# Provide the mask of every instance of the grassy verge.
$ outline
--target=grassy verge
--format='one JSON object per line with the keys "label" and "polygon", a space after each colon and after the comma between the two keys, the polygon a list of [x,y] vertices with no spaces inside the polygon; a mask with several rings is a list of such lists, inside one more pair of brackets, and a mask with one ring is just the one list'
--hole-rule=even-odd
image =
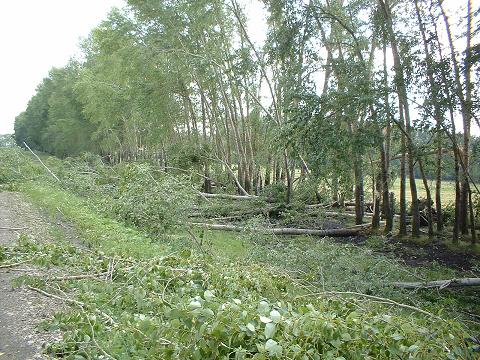
{"label": "grassy verge", "polygon": [[[171,204],[151,195],[162,194],[167,200],[172,188],[162,189],[153,177],[142,168],[126,169],[127,183],[117,174],[88,162],[82,163],[58,163],[56,171],[63,180],[62,188],[37,174],[35,183],[15,173],[16,185],[31,201],[48,211],[53,218],[59,217],[74,226],[77,234],[85,241],[87,248],[74,247],[61,239],[62,229],[56,229],[57,243],[42,244],[23,236],[8,262],[34,257],[38,265],[63,267],[69,274],[91,276],[60,281],[31,276],[22,279],[25,283],[61,297],[74,304],[69,311],[60,313],[45,327],[62,329],[64,340],[49,346],[48,351],[55,356],[71,359],[115,358],[182,359],[265,359],[284,358],[297,359],[324,358],[341,359],[408,358],[430,359],[445,358],[472,358],[475,345],[465,340],[470,332],[456,317],[458,309],[466,310],[453,293],[439,295],[432,292],[415,294],[399,291],[390,286],[392,281],[456,276],[454,271],[437,266],[413,269],[374,250],[386,247],[381,238],[370,238],[364,248],[323,239],[260,236],[248,230],[239,234],[195,230],[202,247],[195,245],[185,228],[167,228],[145,216],[147,214],[157,221],[158,205],[163,210],[162,217],[174,209]],[[138,225],[136,229],[113,219],[113,215]],[[175,185],[168,178],[162,184]],[[409,303],[410,308],[403,307],[399,302]]]}
{"label": "grassy verge", "polygon": [[[60,212],[64,218],[72,223],[91,249],[87,252],[69,250],[70,256],[60,261],[55,257],[57,265],[63,265],[73,273],[108,273],[115,263],[109,281],[87,279],[64,282],[53,287],[47,279],[29,278],[24,280],[29,284],[83,302],[84,306],[58,315],[48,328],[61,328],[65,333],[64,341],[48,347],[52,355],[75,359],[103,358],[180,358],[184,359],[227,358],[306,358],[318,356],[335,359],[415,357],[425,359],[442,357],[467,358],[470,350],[458,339],[466,336],[460,324],[451,320],[443,321],[398,307],[386,299],[387,305],[356,296],[344,298],[340,294],[322,291],[344,290],[350,282],[350,290],[379,294],[373,283],[379,285],[384,279],[405,278],[399,275],[400,265],[380,258],[367,249],[304,238],[285,238],[255,237],[250,232],[238,235],[206,232],[201,234],[203,245],[213,256],[189,249],[182,235],[153,238],[97,213],[81,198],[48,185],[28,183],[21,186],[21,190],[36,204],[48,210],[53,217]],[[29,250],[44,254],[59,253],[59,247],[68,245],[33,246],[25,239],[19,253]],[[381,273],[385,275],[381,281],[374,278]],[[314,288],[323,294],[311,295]]]}

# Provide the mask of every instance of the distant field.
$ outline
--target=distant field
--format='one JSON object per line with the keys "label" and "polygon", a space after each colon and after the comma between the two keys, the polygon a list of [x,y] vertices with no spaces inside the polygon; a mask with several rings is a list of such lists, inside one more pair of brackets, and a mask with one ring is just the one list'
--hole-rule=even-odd
{"label": "distant field", "polygon": [[[441,194],[442,198],[442,204],[445,205],[448,203],[455,203],[455,181],[448,181],[444,180],[446,181],[442,181],[442,190]],[[426,192],[423,183],[422,179],[416,179],[417,189],[419,198],[426,198]],[[400,179],[397,179],[394,184],[392,190],[395,194],[395,197],[398,201],[400,194]],[[428,184],[430,188],[431,194],[434,202],[435,200],[435,181],[429,180]],[[411,197],[409,184],[407,178],[407,196],[407,201],[410,201]]]}

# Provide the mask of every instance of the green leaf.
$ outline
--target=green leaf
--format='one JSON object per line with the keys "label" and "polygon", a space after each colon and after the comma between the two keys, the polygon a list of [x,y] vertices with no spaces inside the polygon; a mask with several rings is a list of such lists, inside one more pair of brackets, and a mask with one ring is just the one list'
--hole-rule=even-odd
{"label": "green leaf", "polygon": [[209,290],[206,290],[204,293],[204,299],[208,301],[211,301],[214,297],[215,299],[215,296],[213,292]]}
{"label": "green leaf", "polygon": [[281,321],[281,317],[282,318],[280,313],[276,310],[272,310],[270,313],[270,318],[271,318],[273,322],[277,323]]}
{"label": "green leaf", "polygon": [[276,356],[278,357],[282,355],[283,349],[275,340],[269,339],[265,344],[265,348],[269,353],[270,356]]}
{"label": "green leaf", "polygon": [[272,322],[272,319],[269,318],[264,316],[260,316],[260,321],[263,323],[267,324]]}
{"label": "green leaf", "polygon": [[268,323],[265,325],[265,329],[264,333],[266,338],[268,339],[273,337],[276,331],[276,325],[273,323]]}

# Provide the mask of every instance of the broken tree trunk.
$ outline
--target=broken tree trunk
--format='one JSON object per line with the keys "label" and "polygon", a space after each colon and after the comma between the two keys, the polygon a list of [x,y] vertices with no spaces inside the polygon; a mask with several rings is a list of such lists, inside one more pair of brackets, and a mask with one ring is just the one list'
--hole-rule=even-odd
{"label": "broken tree trunk", "polygon": [[[301,235],[324,236],[338,237],[347,236],[355,236],[362,232],[369,225],[352,228],[344,229],[331,229],[327,230],[313,229],[291,228],[255,228],[250,230],[256,231],[267,234],[282,235]],[[190,223],[191,225],[204,227],[208,229],[216,230],[233,231],[243,231],[247,228],[241,226],[220,224],[198,223]]]}
{"label": "broken tree trunk", "polygon": [[222,194],[202,193],[198,194],[202,197],[207,198],[229,199],[236,200],[253,200],[258,199],[258,196],[250,195],[240,195]]}
{"label": "broken tree trunk", "polygon": [[53,177],[57,180],[56,181],[60,182],[60,179],[46,166],[43,162],[33,151],[27,144],[28,143],[24,142],[23,143],[26,147],[34,156],[48,172]]}
{"label": "broken tree trunk", "polygon": [[480,278],[463,278],[459,279],[439,280],[434,281],[418,282],[397,282],[393,284],[396,287],[407,289],[411,289],[434,288],[442,289],[448,287],[453,287],[476,286],[480,286]]}

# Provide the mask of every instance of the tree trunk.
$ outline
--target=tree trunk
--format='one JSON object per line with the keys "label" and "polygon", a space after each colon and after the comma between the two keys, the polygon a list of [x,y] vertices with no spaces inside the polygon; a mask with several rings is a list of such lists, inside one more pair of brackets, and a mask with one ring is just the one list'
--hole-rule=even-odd
{"label": "tree trunk", "polygon": [[471,231],[471,242],[473,246],[476,242],[476,238],[475,221],[474,211],[472,199],[472,192],[469,183],[467,183],[468,187],[469,201],[470,221]]}
{"label": "tree trunk", "polygon": [[412,226],[412,236],[416,237],[420,235],[420,221],[418,199],[414,171],[414,159],[415,153],[412,138],[411,122],[409,108],[403,65],[397,45],[397,41],[393,27],[392,16],[390,10],[390,5],[388,0],[379,0],[383,10],[389,35],[392,51],[394,63],[394,68],[396,76],[397,93],[404,112],[405,128],[405,136],[407,137],[408,153],[408,159],[409,177],[411,196]]}
{"label": "tree trunk", "polygon": [[459,162],[458,151],[454,151],[454,159],[455,163],[454,167],[455,173],[455,214],[453,230],[453,243],[458,243],[459,237],[460,223],[459,216],[460,218],[460,213],[459,209],[460,205],[460,198],[461,194],[460,187]]}
{"label": "tree trunk", "polygon": [[271,156],[268,156],[267,163],[265,171],[265,183],[264,181],[265,186],[266,186],[270,185],[271,181],[271,171],[272,161]]}
{"label": "tree trunk", "polygon": [[[441,0],[438,0],[438,5],[443,17],[450,49],[450,54],[453,65],[455,84],[455,92],[459,100],[463,123],[463,139],[464,137],[463,150],[461,155],[462,170],[460,174],[460,188],[459,211],[459,230],[464,234],[468,234],[468,180],[469,156],[469,147],[471,119],[470,107],[471,97],[471,82],[470,78],[471,68],[471,62],[467,61],[464,69],[466,93],[466,98],[464,95],[460,77],[460,69],[459,64],[456,58],[456,53],[449,23],[448,17],[443,7]],[[467,58],[469,59],[470,44],[471,36],[471,1],[467,1],[467,18],[468,22],[467,27],[467,46],[466,50]]]}
{"label": "tree trunk", "polygon": [[419,289],[434,288],[443,289],[447,287],[477,286],[480,286],[480,278],[460,278],[462,279],[440,280],[421,282],[399,282],[393,284],[396,287],[407,289]]}
{"label": "tree trunk", "polygon": [[355,157],[354,169],[355,187],[355,213],[356,215],[355,220],[357,225],[362,224],[364,215],[364,198],[363,175],[363,171],[361,161],[356,155]]}
{"label": "tree trunk", "polygon": [[[402,131],[401,138],[401,149],[402,149],[400,165],[400,218],[399,235],[403,236],[407,235],[406,212],[406,151],[406,144],[405,135]],[[399,113],[402,114],[403,112],[400,105]],[[403,116],[401,116],[400,124],[402,124]]]}
{"label": "tree trunk", "polygon": [[382,174],[381,174],[383,197],[382,214],[386,221],[385,228],[385,232],[388,233],[392,231],[393,227],[393,218],[392,214],[393,210],[390,205],[391,204],[389,194],[389,170],[390,152],[391,130],[391,120],[390,122],[391,115],[389,107],[389,102],[387,61],[386,42],[384,40],[383,49],[383,70],[385,91],[384,96],[385,105],[387,113],[387,122],[385,130],[384,143],[380,146],[381,164],[381,168]]}
{"label": "tree trunk", "polygon": [[377,229],[380,225],[380,215],[381,201],[382,185],[381,178],[382,170],[379,175],[377,175],[374,179],[374,196],[373,207],[372,228]]}
{"label": "tree trunk", "polygon": [[[361,227],[358,227],[342,229],[330,229],[328,230],[312,229],[284,228],[257,228],[249,229],[252,231],[268,234],[281,235],[300,235],[323,236],[338,237],[355,236],[361,233],[365,229],[365,225]],[[231,231],[246,231],[245,227],[240,226],[220,224],[198,223],[191,223],[191,225],[204,227],[208,229],[216,230]]]}
{"label": "tree trunk", "polygon": [[442,136],[441,127],[443,119],[442,116],[441,107],[437,99],[439,96],[438,86],[434,78],[434,73],[431,54],[428,47],[428,43],[425,28],[422,19],[418,0],[415,0],[415,4],[416,12],[423,43],[423,46],[426,58],[427,66],[427,75],[429,82],[431,94],[431,99],[434,106],[434,115],[436,122],[436,144],[437,148],[436,157],[436,175],[435,198],[435,206],[437,219],[436,223],[438,233],[443,230],[442,208],[441,199],[442,167]]}
{"label": "tree trunk", "polygon": [[423,162],[420,158],[418,162],[424,186],[426,191],[427,203],[427,214],[428,228],[428,232],[429,236],[433,236],[434,233],[433,228],[432,204],[432,201],[431,194],[427,179],[424,171]]}

